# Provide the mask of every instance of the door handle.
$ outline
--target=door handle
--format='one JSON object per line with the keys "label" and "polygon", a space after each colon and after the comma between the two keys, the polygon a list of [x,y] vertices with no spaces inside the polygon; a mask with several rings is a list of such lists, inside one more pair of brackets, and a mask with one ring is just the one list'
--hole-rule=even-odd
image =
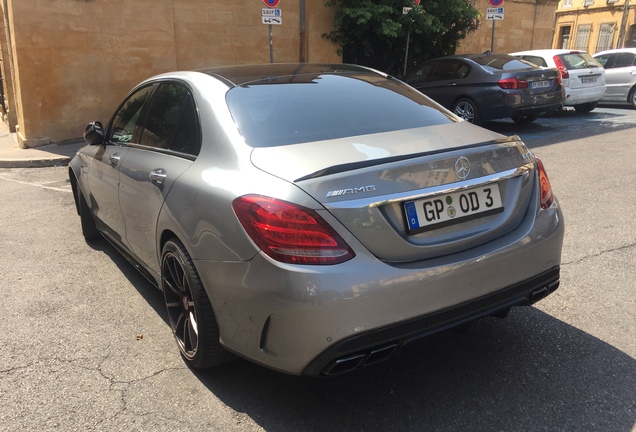
{"label": "door handle", "polygon": [[161,185],[164,183],[167,176],[167,173],[165,169],[158,168],[150,172],[149,176],[152,181],[156,184]]}
{"label": "door handle", "polygon": [[121,158],[119,154],[117,153],[110,155],[108,157],[109,162],[112,167],[116,167],[119,162]]}

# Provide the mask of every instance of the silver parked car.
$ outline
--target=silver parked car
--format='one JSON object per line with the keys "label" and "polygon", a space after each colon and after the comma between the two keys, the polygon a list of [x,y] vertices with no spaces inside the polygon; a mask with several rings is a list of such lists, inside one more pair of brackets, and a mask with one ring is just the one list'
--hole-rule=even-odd
{"label": "silver parked car", "polygon": [[486,316],[505,316],[513,306],[533,304],[558,288],[564,227],[563,218],[543,165],[516,136],[508,138],[465,122],[420,93],[390,76],[362,67],[348,65],[275,64],[162,74],[144,81],[130,92],[106,126],[94,121],[85,130],[86,147],[80,150],[68,166],[84,237],[90,242],[101,234],[120,249],[163,292],[170,325],[183,358],[195,369],[220,365],[234,354],[281,372],[314,376],[338,374],[385,360],[408,342]]}
{"label": "silver parked car", "polygon": [[609,50],[596,53],[594,57],[605,69],[605,78],[607,86],[607,91],[601,102],[626,102],[630,103],[632,107],[636,108],[636,48],[623,48],[619,49]]}

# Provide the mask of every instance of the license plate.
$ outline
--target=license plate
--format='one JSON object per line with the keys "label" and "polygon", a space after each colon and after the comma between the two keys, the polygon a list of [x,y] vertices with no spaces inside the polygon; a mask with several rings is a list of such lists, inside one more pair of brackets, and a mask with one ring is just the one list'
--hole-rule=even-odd
{"label": "license plate", "polygon": [[535,82],[531,82],[531,88],[535,89],[540,88],[545,88],[550,87],[550,81],[533,81]]}
{"label": "license plate", "polygon": [[581,78],[581,80],[582,84],[595,83],[597,82],[597,77],[583,77],[585,78]]}
{"label": "license plate", "polygon": [[490,184],[485,186],[419,200],[404,202],[404,209],[410,234],[426,231],[498,213],[504,211],[498,184]]}

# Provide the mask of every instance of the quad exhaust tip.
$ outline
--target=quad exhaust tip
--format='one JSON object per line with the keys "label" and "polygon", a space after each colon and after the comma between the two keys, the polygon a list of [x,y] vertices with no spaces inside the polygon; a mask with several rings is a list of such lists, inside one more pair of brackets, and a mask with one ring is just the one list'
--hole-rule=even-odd
{"label": "quad exhaust tip", "polygon": [[324,375],[332,376],[352,371],[359,368],[379,363],[391,357],[398,347],[398,344],[393,344],[373,349],[368,352],[354,354],[334,361],[327,366],[323,372]]}

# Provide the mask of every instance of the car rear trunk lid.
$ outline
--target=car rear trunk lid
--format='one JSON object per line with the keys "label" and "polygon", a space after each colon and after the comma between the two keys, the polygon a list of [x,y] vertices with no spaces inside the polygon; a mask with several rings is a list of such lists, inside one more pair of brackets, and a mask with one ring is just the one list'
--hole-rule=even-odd
{"label": "car rear trunk lid", "polygon": [[[522,222],[533,195],[532,173],[534,157],[517,137],[508,138],[463,122],[458,124],[431,127],[287,146],[253,149],[252,160],[257,167],[293,182],[320,203],[377,258],[396,263],[428,259],[461,251],[495,239],[511,231]],[[413,208],[418,215],[418,223],[412,224]]]}

